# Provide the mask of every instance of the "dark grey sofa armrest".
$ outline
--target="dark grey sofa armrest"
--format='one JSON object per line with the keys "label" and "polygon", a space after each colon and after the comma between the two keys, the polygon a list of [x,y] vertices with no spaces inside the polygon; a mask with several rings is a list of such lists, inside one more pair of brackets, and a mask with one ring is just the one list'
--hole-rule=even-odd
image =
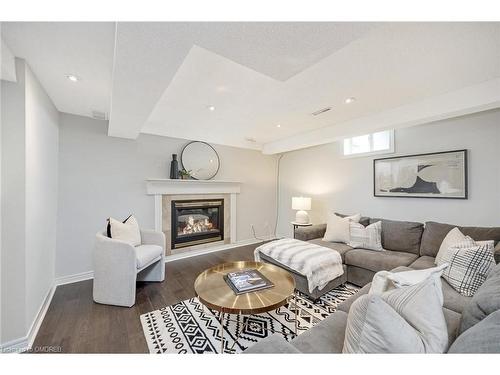
{"label": "dark grey sofa armrest", "polygon": [[496,246],[494,250],[494,257],[497,264],[500,263],[500,241]]}
{"label": "dark grey sofa armrest", "polygon": [[296,229],[295,234],[295,238],[299,240],[306,241],[313,240],[311,239],[321,238],[324,236],[326,229],[326,224],[317,224],[319,225],[314,225],[307,227],[300,227]]}
{"label": "dark grey sofa armrest", "polygon": [[301,352],[285,340],[282,336],[277,334],[273,334],[244,351],[243,354],[296,354]]}

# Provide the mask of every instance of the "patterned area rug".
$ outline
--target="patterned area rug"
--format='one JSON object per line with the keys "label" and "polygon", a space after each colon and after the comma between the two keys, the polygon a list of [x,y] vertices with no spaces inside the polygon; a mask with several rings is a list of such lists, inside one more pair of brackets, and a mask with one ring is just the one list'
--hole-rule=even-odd
{"label": "patterned area rug", "polygon": [[[167,307],[144,314],[140,318],[150,353],[169,353],[176,354],[193,353],[197,354],[208,353],[221,353],[219,313],[211,311],[202,305],[196,297]],[[295,313],[293,304],[287,304],[271,312],[255,315],[230,315],[230,321],[224,320],[224,353],[239,353],[275,332],[282,335],[288,342],[295,337],[294,328],[294,321]],[[315,304],[304,295],[298,292],[298,327],[297,334],[304,332],[315,325],[335,311],[338,304],[359,291],[354,285],[344,284],[322,296]],[[234,341],[239,335],[237,342],[233,345]]]}

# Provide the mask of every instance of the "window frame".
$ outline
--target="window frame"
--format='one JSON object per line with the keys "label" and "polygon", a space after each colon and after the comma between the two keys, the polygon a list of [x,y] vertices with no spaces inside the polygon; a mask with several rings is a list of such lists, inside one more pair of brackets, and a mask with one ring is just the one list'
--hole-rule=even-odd
{"label": "window frame", "polygon": [[[341,144],[341,148],[342,158],[351,158],[364,157],[374,155],[390,154],[394,153],[395,145],[395,133],[394,129],[389,129],[385,130],[376,131],[371,133],[358,135],[342,139]],[[351,140],[356,137],[369,135],[370,149],[373,149],[373,134],[382,132],[386,132],[385,131],[389,132],[389,148],[384,150],[370,151],[350,154],[346,155],[345,152],[345,140],[349,139]]]}

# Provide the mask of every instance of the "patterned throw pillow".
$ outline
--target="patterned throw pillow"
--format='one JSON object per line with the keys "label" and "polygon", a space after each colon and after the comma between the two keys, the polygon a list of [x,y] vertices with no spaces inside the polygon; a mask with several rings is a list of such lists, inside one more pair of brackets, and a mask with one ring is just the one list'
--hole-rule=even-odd
{"label": "patterned throw pillow", "polygon": [[381,235],[382,225],[381,221],[372,224],[365,227],[361,224],[356,222],[349,222],[350,228],[350,240],[346,243],[350,246],[354,248],[360,248],[378,251],[383,251],[381,240]]}
{"label": "patterned throw pillow", "polygon": [[467,235],[465,240],[449,248],[442,256],[438,265],[448,263],[449,265],[444,271],[442,276],[456,291],[465,296],[472,297],[485,280],[489,273],[495,267],[494,250],[494,241],[475,241]]}

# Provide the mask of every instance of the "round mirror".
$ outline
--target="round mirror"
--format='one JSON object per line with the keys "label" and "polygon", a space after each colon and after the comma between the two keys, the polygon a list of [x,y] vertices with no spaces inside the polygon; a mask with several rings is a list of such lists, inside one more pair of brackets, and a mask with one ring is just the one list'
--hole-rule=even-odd
{"label": "round mirror", "polygon": [[183,149],[181,155],[181,162],[184,169],[190,174],[192,178],[199,180],[208,180],[213,178],[218,172],[220,165],[220,160],[218,155],[214,148],[207,143],[199,141],[194,141],[187,144]]}

